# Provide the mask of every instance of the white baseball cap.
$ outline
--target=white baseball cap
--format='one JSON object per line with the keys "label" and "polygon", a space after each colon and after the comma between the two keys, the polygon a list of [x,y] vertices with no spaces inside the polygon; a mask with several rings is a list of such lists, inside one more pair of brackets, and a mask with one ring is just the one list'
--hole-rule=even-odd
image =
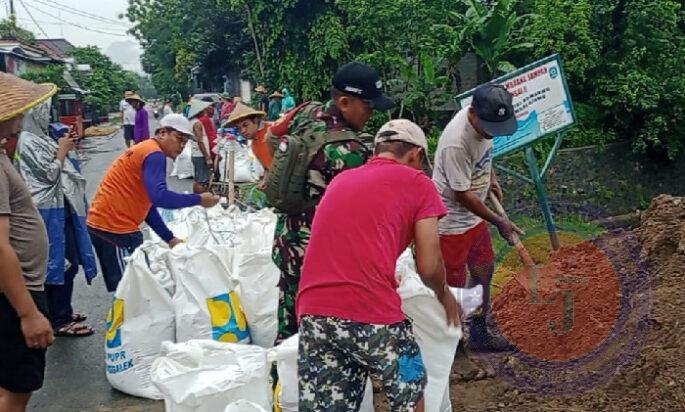
{"label": "white baseball cap", "polygon": [[375,144],[393,141],[402,141],[422,148],[426,151],[428,146],[426,136],[422,129],[414,123],[406,119],[396,119],[390,121],[383,125],[376,135],[375,140]]}
{"label": "white baseball cap", "polygon": [[169,114],[160,120],[160,128],[170,128],[175,130],[183,134],[187,137],[192,140],[196,140],[191,128],[189,120],[180,114]]}

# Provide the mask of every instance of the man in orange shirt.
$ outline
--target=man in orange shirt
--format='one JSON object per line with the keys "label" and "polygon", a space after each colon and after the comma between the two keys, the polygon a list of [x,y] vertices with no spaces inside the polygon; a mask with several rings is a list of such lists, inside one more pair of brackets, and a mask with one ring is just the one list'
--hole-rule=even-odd
{"label": "man in orange shirt", "polygon": [[237,128],[241,135],[252,142],[251,149],[266,171],[271,167],[273,157],[273,152],[267,141],[267,133],[272,123],[265,121],[266,112],[256,110],[240,102],[235,105],[236,106],[226,122],[224,123],[223,127],[233,127]]}
{"label": "man in orange shirt", "polygon": [[166,157],[174,159],[182,152],[187,140],[195,138],[188,120],[180,114],[171,114],[162,119],[154,137],[131,147],[116,160],[105,176],[95,196],[87,217],[87,224],[96,253],[100,262],[107,290],[111,292],[115,291],[122,276],[125,266],[124,259],[143,243],[143,236],[139,227],[145,221],[158,236],[172,248],[180,242],[167,227],[158,212],[156,208],[177,209],[199,205],[207,208],[215,206],[219,201],[219,197],[210,193],[194,194],[180,194],[168,190],[166,182]]}

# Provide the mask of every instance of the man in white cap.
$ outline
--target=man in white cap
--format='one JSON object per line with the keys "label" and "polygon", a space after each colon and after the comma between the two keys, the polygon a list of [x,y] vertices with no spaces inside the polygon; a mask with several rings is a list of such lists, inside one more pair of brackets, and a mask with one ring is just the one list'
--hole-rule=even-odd
{"label": "man in white cap", "polygon": [[42,219],[32,200],[31,193],[10,160],[14,156],[22,126],[22,117],[25,112],[51,97],[58,90],[54,84],[37,84],[0,72],[0,411],[24,411],[33,391],[40,389],[43,385],[46,349],[54,340],[52,327],[47,319],[47,299],[44,287],[47,269],[49,244],[46,229]]}
{"label": "man in white cap", "polygon": [[168,190],[166,182],[166,157],[174,159],[182,152],[187,141],[194,138],[188,119],[179,114],[171,114],[162,119],[154,137],[133,146],[121,155],[113,164],[105,176],[95,196],[88,214],[87,223],[94,247],[100,261],[107,290],[111,292],[115,291],[123,273],[125,263],[123,258],[129,255],[144,242],[139,226],[145,221],[156,234],[172,247],[182,242],[167,228],[156,208],[175,209],[195,206],[212,207],[219,202],[219,198],[209,193],[197,194],[180,194]]}
{"label": "man in white cap", "polygon": [[414,339],[411,326],[402,311],[395,278],[396,261],[411,242],[415,242],[417,269],[424,283],[433,290],[446,312],[446,326],[460,324],[460,307],[447,285],[439,243],[438,220],[448,212],[431,180],[421,169],[426,159],[427,140],[423,132],[415,123],[402,119],[391,121],[382,127],[376,136],[375,157],[363,166],[343,172],[330,183],[316,211],[309,246],[305,255],[297,302],[297,312],[299,319],[299,411],[344,410],[358,408],[362,399],[366,381],[369,374],[382,382],[393,412],[421,410],[426,374],[419,347]]}

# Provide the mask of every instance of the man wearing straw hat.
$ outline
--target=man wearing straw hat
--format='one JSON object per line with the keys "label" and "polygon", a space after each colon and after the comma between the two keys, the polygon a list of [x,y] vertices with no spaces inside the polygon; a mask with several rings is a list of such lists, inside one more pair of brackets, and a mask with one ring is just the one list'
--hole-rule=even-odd
{"label": "man wearing straw hat", "polygon": [[145,221],[154,232],[172,248],[180,242],[166,226],[156,208],[177,209],[200,205],[204,207],[214,207],[220,198],[209,193],[197,194],[180,194],[168,190],[166,182],[166,157],[174,159],[182,152],[188,139],[194,139],[190,124],[186,118],[179,114],[172,114],[163,118],[153,138],[135,145],[122,154],[113,164],[105,176],[95,196],[88,214],[87,223],[94,247],[100,261],[107,290],[111,292],[115,291],[122,276],[125,264],[124,259],[143,243],[143,236],[139,227]]}
{"label": "man wearing straw hat", "polygon": [[259,100],[258,110],[259,109],[260,111],[267,112],[268,111],[269,99],[267,96],[268,92],[264,85],[258,85],[255,89],[255,91]]}
{"label": "man wearing straw hat", "polygon": [[126,99],[129,97],[134,95],[134,92],[130,90],[126,90],[124,94],[124,99],[122,99],[119,106],[121,114],[124,136],[125,142],[127,147],[130,147],[134,138],[134,131],[135,119],[136,111],[129,103]]}
{"label": "man wearing straw hat", "polygon": [[0,276],[0,411],[24,411],[33,391],[40,389],[43,385],[46,349],[54,340],[52,328],[47,318],[47,301],[44,289],[48,258],[48,237],[43,221],[32,200],[31,194],[10,160],[14,155],[22,122],[23,113],[51,97],[58,90],[54,84],[37,84],[0,72],[0,260],[2,266]]}
{"label": "man wearing straw hat", "polygon": [[138,94],[134,94],[126,97],[127,102],[136,110],[134,129],[134,140],[135,144],[139,143],[150,138],[149,121],[149,116],[147,110],[144,109],[145,102]]}
{"label": "man wearing straw hat", "polygon": [[267,114],[254,109],[240,102],[236,104],[233,111],[223,127],[236,127],[241,135],[252,142],[251,149],[266,171],[270,168],[273,160],[273,152],[267,140],[267,133],[272,123],[263,121]]}
{"label": "man wearing straw hat", "polygon": [[282,100],[284,96],[278,91],[276,91],[269,96],[270,100],[268,112],[268,120],[273,121],[277,120],[280,116],[282,107]]}
{"label": "man wearing straw hat", "polygon": [[211,101],[205,101],[194,98],[191,102],[188,117],[190,121],[190,126],[195,138],[191,143],[191,160],[194,167],[194,184],[193,188],[194,192],[199,193],[206,191],[213,165],[210,148],[209,137],[200,117],[206,113],[213,104]]}

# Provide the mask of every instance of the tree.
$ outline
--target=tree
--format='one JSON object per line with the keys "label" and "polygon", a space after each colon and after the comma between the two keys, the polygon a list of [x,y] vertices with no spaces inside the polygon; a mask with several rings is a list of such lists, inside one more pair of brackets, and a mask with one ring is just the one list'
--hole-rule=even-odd
{"label": "tree", "polygon": [[16,19],[13,15],[8,18],[0,21],[0,38],[10,38],[15,39],[31,44],[35,43],[36,38],[34,34],[30,31],[17,26]]}
{"label": "tree", "polygon": [[125,70],[119,65],[114,63],[95,46],[76,47],[71,50],[71,54],[79,64],[89,64],[92,70],[88,73],[78,72],[73,73],[75,79],[82,88],[89,90],[84,102],[95,105],[98,113],[103,115],[115,110],[125,90],[136,90],[138,86],[138,78],[136,74]]}
{"label": "tree", "polygon": [[64,69],[64,65],[60,64],[50,64],[46,66],[38,68],[30,68],[23,74],[19,77],[37,83],[52,83],[57,85],[61,90],[68,89],[66,82],[63,77]]}

